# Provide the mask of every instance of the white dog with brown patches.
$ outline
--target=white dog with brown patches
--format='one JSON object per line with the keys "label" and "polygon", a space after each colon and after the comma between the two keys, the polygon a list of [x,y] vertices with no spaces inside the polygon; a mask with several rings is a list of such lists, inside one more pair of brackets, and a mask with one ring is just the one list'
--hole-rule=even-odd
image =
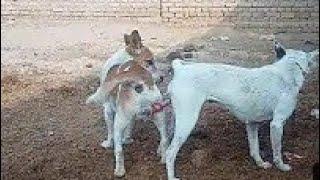
{"label": "white dog with brown patches", "polygon": [[175,59],[172,63],[174,74],[173,78],[169,85],[168,90],[171,95],[171,99],[175,114],[175,127],[174,136],[171,143],[166,152],[166,164],[168,180],[178,179],[174,177],[174,164],[178,151],[186,140],[196,123],[203,103],[207,100],[213,100],[227,107],[238,119],[246,124],[246,129],[249,143],[250,155],[255,161],[258,166],[264,168],[268,168],[272,165],[262,159],[259,152],[258,131],[257,123],[267,120],[271,120],[270,127],[270,134],[273,153],[273,161],[276,167],[283,171],[288,171],[292,168],[283,162],[281,153],[282,143],[283,127],[286,121],[295,109],[298,93],[303,84],[304,78],[304,74],[308,72],[311,65],[316,62],[315,57],[319,54],[318,50],[308,53],[296,50],[288,49],[280,60],[272,64],[257,68],[245,68],[223,64],[193,63]]}
{"label": "white dog with brown patches", "polygon": [[139,118],[148,119],[152,119],[160,133],[160,144],[158,148],[157,153],[161,155],[161,162],[165,163],[165,151],[167,147],[167,142],[166,125],[164,122],[164,113],[161,109],[163,103],[161,93],[155,83],[157,81],[161,82],[161,78],[153,62],[153,55],[150,50],[142,45],[140,36],[136,30],[130,35],[125,35],[126,49],[119,51],[107,61],[102,70],[100,77],[100,86],[96,92],[87,99],[87,103],[99,104],[104,106],[104,111],[108,134],[107,140],[103,141],[101,145],[106,148],[110,148],[115,147],[114,151],[116,159],[116,164],[115,175],[121,177],[125,175],[124,158],[122,148],[123,143],[127,144],[132,142],[131,133],[134,119]]}

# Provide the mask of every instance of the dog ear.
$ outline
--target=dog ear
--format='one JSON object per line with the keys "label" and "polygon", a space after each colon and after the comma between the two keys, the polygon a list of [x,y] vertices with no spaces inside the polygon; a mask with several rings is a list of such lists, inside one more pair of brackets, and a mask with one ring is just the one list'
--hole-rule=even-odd
{"label": "dog ear", "polygon": [[130,43],[131,38],[130,35],[126,34],[124,34],[124,41],[126,46],[128,46]]}
{"label": "dog ear", "polygon": [[139,30],[133,30],[131,34],[132,42],[135,46],[137,48],[141,48],[142,44],[141,39],[141,37],[138,31]]}
{"label": "dog ear", "polygon": [[285,57],[286,53],[285,49],[279,42],[275,41],[274,45],[274,49],[276,53],[276,57],[279,59],[281,59],[284,55]]}

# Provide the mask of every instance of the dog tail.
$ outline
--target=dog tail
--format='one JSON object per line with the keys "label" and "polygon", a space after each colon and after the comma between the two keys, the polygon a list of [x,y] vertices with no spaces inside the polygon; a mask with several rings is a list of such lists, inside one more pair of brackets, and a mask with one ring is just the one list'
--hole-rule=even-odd
{"label": "dog tail", "polygon": [[86,104],[92,104],[99,105],[103,105],[104,101],[105,103],[106,98],[106,94],[103,89],[102,87],[99,87],[95,93],[93,95],[89,96],[90,97],[86,100]]}

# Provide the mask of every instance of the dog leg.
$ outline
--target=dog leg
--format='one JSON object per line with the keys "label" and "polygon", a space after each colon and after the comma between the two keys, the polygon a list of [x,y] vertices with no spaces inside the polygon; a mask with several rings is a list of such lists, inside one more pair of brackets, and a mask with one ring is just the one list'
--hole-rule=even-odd
{"label": "dog leg", "polygon": [[160,135],[160,143],[157,150],[157,154],[160,155],[161,159],[161,163],[164,164],[165,162],[166,150],[168,146],[168,138],[166,130],[165,115],[165,113],[164,112],[160,112],[155,115],[154,122],[156,126],[159,131]]}
{"label": "dog leg", "polygon": [[[200,112],[203,101],[195,95],[192,94],[188,96],[191,97],[197,97],[198,99],[191,100],[187,98],[188,102],[184,102],[174,103],[177,102],[173,99],[172,103],[175,111],[176,117],[174,136],[169,147],[168,148],[166,152],[166,166],[168,178],[168,180],[178,180],[178,178],[175,178],[174,173],[174,169],[176,156],[179,150],[185,141],[186,141],[195,125],[198,119],[199,113]],[[179,99],[179,100],[186,99],[187,96],[182,96],[184,97]]]}
{"label": "dog leg", "polygon": [[268,162],[264,162],[261,157],[259,151],[259,144],[258,131],[259,125],[256,123],[247,123],[246,125],[246,129],[248,137],[248,140],[250,152],[250,156],[254,159],[257,166],[261,167],[265,169],[270,168],[272,165]]}
{"label": "dog leg", "polygon": [[115,147],[114,151],[114,155],[116,159],[116,166],[114,171],[114,175],[117,177],[122,177],[125,175],[124,158],[123,150],[122,143],[123,145],[122,139],[124,131],[129,122],[127,118],[125,117],[123,113],[119,112],[115,115],[114,130],[114,143]]}
{"label": "dog leg", "polygon": [[107,128],[107,140],[103,141],[101,144],[102,147],[107,148],[113,148],[113,128],[114,114],[115,114],[111,107],[111,106],[108,102],[104,104],[104,112],[105,120]]}
{"label": "dog leg", "polygon": [[283,97],[280,102],[275,109],[273,119],[270,124],[270,134],[273,153],[273,161],[278,169],[282,170],[283,171],[287,171],[291,170],[291,167],[287,164],[284,163],[282,159],[282,145],[283,127],[287,118],[291,115],[294,109],[296,103],[293,98]]}

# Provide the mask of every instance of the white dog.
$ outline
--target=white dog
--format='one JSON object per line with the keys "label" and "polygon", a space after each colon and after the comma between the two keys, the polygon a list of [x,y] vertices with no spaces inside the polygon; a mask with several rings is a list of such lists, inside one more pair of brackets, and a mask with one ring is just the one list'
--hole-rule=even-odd
{"label": "white dog", "polygon": [[191,131],[194,127],[196,123],[203,103],[207,100],[213,100],[225,106],[241,121],[245,123],[248,137],[250,152],[251,156],[259,167],[266,168],[272,167],[270,163],[263,160],[259,153],[258,130],[257,122],[261,122],[267,120],[272,120],[270,124],[270,134],[273,153],[273,161],[277,168],[283,171],[288,171],[292,168],[283,162],[281,151],[281,144],[284,124],[295,108],[297,101],[297,96],[299,91],[303,84],[305,73],[309,72],[310,67],[315,61],[315,57],[319,54],[318,50],[308,53],[296,50],[289,49],[282,53],[282,58],[275,63],[258,68],[244,68],[230,65],[220,64],[194,63],[175,59],[172,63],[174,74],[173,78],[169,85],[168,90],[171,95],[172,105],[174,109],[176,118],[174,136],[172,141],[166,152],[166,164],[168,180],[176,179],[174,175],[174,163],[178,152],[180,148],[187,139]]}

